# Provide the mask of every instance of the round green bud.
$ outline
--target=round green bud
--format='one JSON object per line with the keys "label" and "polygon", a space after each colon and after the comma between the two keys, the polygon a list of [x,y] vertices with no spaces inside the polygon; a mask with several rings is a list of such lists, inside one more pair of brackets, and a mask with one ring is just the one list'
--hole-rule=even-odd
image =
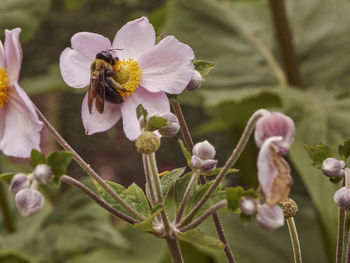
{"label": "round green bud", "polygon": [[155,152],[159,149],[160,145],[160,139],[154,132],[146,131],[145,131],[141,133],[141,134],[137,139],[135,143],[138,152],[139,152],[143,154],[149,154]]}

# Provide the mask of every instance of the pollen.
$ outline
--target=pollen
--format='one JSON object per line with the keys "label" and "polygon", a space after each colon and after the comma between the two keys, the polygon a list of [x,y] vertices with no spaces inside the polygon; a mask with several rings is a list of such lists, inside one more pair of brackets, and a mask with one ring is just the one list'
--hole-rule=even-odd
{"label": "pollen", "polygon": [[127,60],[123,59],[118,61],[117,62],[114,67],[116,72],[114,78],[118,83],[122,85],[126,92],[123,92],[119,91],[120,95],[124,98],[132,94],[139,85],[141,81],[142,73],[142,72],[137,62],[132,59]]}
{"label": "pollen", "polygon": [[0,109],[2,108],[4,104],[8,102],[7,87],[8,84],[7,75],[5,68],[3,67],[4,68],[0,68]]}

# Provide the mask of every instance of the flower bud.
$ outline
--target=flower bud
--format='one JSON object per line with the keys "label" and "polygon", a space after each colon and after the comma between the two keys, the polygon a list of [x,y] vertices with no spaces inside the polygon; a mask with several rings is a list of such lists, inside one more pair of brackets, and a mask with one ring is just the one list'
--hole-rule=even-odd
{"label": "flower bud", "polygon": [[193,154],[197,156],[203,160],[212,159],[213,159],[216,153],[215,150],[214,146],[210,144],[206,139],[205,141],[198,143],[193,147]]}
{"label": "flower bud", "polygon": [[276,137],[281,136],[283,140],[274,143],[279,147],[279,154],[283,155],[287,153],[292,142],[293,142],[294,138],[295,129],[293,120],[289,117],[281,113],[277,112],[272,113],[267,115],[259,119],[256,125],[255,133],[254,135],[256,144],[260,148],[266,139],[272,137]]}
{"label": "flower bud", "polygon": [[149,154],[155,152],[159,149],[160,145],[160,140],[158,136],[154,133],[149,131],[145,131],[141,133],[141,134],[137,139],[135,143],[138,152],[139,152],[143,154]]}
{"label": "flower bud", "polygon": [[201,85],[202,81],[202,77],[200,73],[196,70],[195,69],[192,77],[186,88],[187,90],[192,91],[198,89]]}
{"label": "flower bud", "polygon": [[40,192],[36,190],[27,188],[28,189],[23,189],[18,192],[15,197],[15,201],[17,209],[18,209],[22,216],[29,216],[34,214],[40,211],[42,208],[44,204],[44,198]]}
{"label": "flower bud", "polygon": [[22,189],[27,188],[29,188],[30,184],[30,183],[27,176],[25,174],[21,173],[17,173],[12,179],[10,184],[9,189],[11,192],[16,193]]}
{"label": "flower bud", "polygon": [[194,155],[193,155],[191,159],[191,167],[193,168],[200,169],[202,166],[203,162],[198,156]]}
{"label": "flower bud", "polygon": [[345,174],[343,169],[345,168],[345,162],[341,160],[341,161],[338,160],[334,158],[328,158],[323,161],[321,169],[325,176],[332,177],[342,178],[344,175]]}
{"label": "flower bud", "polygon": [[164,113],[159,114],[159,117],[166,119],[169,124],[166,126],[159,129],[158,130],[158,131],[162,136],[167,137],[172,137],[176,135],[180,128],[178,118],[172,113],[168,112],[164,112]]}
{"label": "flower bud", "polygon": [[216,169],[217,162],[218,161],[213,159],[209,159],[204,161],[202,166],[201,168],[203,172],[210,172]]}
{"label": "flower bud", "polygon": [[253,198],[249,198],[243,197],[240,203],[240,209],[243,214],[248,215],[252,215],[256,213],[257,209],[257,203],[255,199]]}
{"label": "flower bud", "polygon": [[285,218],[287,218],[294,217],[296,214],[298,210],[298,206],[291,198],[287,198],[287,199],[281,202],[280,204],[282,207],[283,213]]}
{"label": "flower bud", "polygon": [[45,164],[41,164],[37,165],[33,172],[34,179],[38,181],[39,183],[44,184],[48,183],[50,179],[51,179],[53,175],[52,172],[51,167]]}
{"label": "flower bud", "polygon": [[280,227],[284,225],[284,215],[282,210],[280,206],[278,205],[270,206],[266,204],[263,204],[258,212],[257,217],[257,221],[259,225],[263,228],[268,230],[272,230]]}
{"label": "flower bud", "polygon": [[339,207],[345,210],[350,211],[350,188],[343,187],[336,191],[336,192],[334,196],[334,200],[338,207]]}

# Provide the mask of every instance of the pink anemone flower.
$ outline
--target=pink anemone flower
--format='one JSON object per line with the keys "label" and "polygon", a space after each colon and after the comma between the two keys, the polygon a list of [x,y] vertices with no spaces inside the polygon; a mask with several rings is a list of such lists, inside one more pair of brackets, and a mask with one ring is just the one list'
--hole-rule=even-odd
{"label": "pink anemone flower", "polygon": [[5,39],[4,46],[0,40],[0,149],[5,155],[23,158],[29,158],[32,149],[40,150],[39,146],[40,140],[40,134],[43,124],[39,120],[34,107],[31,101],[27,95],[19,85],[18,82],[22,59],[22,49],[19,41],[20,27],[10,31],[5,29]]}
{"label": "pink anemone flower", "polygon": [[117,104],[113,104],[105,101],[102,114],[97,109],[94,102],[90,114],[88,106],[88,94],[86,94],[82,104],[82,118],[86,134],[90,135],[99,132],[109,130],[122,116],[123,122],[123,128],[126,135],[130,140],[135,140],[141,132],[135,109],[140,103],[150,113],[170,112],[170,106],[166,94],[180,94],[186,87],[194,72],[193,60],[194,56],[192,49],[187,45],[180,42],[173,36],[167,36],[157,44],[155,30],[146,17],[129,22],[118,31],[112,43],[106,38],[98,34],[86,32],[81,32],[74,35],[71,40],[71,48],[66,48],[62,53],[60,59],[60,68],[63,78],[68,85],[74,88],[83,88],[88,86],[90,82],[90,67],[99,52],[104,51],[113,52],[119,59],[114,67],[116,74],[112,77],[127,91],[123,95],[124,102]]}

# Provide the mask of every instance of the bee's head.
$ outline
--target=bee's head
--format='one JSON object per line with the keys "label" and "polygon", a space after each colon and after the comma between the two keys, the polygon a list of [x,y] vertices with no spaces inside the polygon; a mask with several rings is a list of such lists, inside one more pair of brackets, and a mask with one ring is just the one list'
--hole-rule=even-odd
{"label": "bee's head", "polygon": [[96,59],[100,59],[105,61],[110,64],[113,64],[114,63],[114,59],[112,55],[109,51],[100,51],[98,54],[97,52]]}

